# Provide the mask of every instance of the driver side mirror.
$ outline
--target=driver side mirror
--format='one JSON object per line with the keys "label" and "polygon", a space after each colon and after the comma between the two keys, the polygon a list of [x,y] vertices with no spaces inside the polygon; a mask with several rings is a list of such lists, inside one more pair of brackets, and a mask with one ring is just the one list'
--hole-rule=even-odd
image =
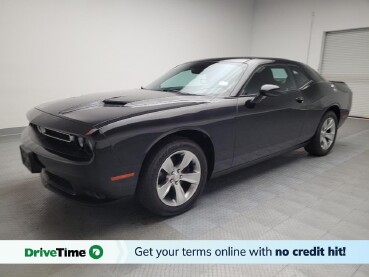
{"label": "driver side mirror", "polygon": [[254,108],[256,104],[261,102],[261,101],[267,97],[273,97],[278,96],[283,94],[282,90],[281,92],[279,86],[270,84],[264,84],[260,89],[259,93],[254,99],[250,100],[249,100],[245,103],[246,107],[250,108]]}
{"label": "driver side mirror", "polygon": [[279,95],[284,94],[280,91],[280,87],[276,85],[268,84],[264,84],[260,89],[260,94],[264,96],[270,97],[281,96]]}

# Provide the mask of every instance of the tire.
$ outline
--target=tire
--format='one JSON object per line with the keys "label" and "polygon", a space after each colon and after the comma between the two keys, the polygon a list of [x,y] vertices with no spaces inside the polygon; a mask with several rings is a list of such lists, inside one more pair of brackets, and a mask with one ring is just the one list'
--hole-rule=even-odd
{"label": "tire", "polygon": [[[184,212],[190,209],[201,194],[207,180],[207,161],[203,150],[194,142],[188,139],[180,137],[175,137],[158,145],[148,157],[144,164],[141,174],[136,194],[139,201],[149,211],[161,216],[173,216]],[[189,161],[188,165],[185,164]]]}
{"label": "tire", "polygon": [[[327,111],[323,116],[319,124],[316,132],[309,142],[305,147],[305,150],[310,154],[316,156],[324,156],[328,154],[332,149],[335,143],[337,132],[337,126],[338,122],[336,114],[332,111]],[[330,126],[330,128],[326,128]]]}

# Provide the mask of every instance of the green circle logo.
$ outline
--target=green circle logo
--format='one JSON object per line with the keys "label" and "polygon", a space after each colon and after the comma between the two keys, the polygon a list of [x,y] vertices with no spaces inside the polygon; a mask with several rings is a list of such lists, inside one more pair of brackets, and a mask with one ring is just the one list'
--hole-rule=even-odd
{"label": "green circle logo", "polygon": [[98,259],[102,257],[103,255],[103,248],[101,246],[97,245],[94,245],[90,247],[89,252],[90,257],[94,259]]}

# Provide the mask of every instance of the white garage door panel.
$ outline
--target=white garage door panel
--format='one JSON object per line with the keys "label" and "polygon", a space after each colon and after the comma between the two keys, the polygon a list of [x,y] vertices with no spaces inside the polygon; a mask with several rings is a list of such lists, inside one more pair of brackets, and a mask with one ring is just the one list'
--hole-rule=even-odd
{"label": "white garage door panel", "polygon": [[323,76],[329,80],[339,81],[343,81],[347,83],[353,92],[353,100],[352,109],[350,115],[354,116],[369,117],[369,29],[356,29],[358,30],[353,30],[338,32],[330,32],[326,34],[325,42],[321,67],[321,72]]}
{"label": "white garage door panel", "polygon": [[365,82],[348,83],[351,89],[354,93],[354,95],[352,105],[351,115],[354,116],[366,117],[369,118],[369,105],[368,96],[369,92],[368,85],[369,79]]}

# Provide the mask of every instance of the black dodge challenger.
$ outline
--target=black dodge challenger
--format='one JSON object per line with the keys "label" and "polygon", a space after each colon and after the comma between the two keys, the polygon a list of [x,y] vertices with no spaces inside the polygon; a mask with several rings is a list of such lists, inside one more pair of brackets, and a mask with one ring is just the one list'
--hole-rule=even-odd
{"label": "black dodge challenger", "polygon": [[21,154],[24,165],[33,173],[40,173],[43,184],[51,190],[77,199],[101,202],[136,195],[140,202],[152,212],[162,215],[175,215],[188,210],[198,197],[209,179],[301,147],[312,155],[321,156],[328,154],[334,145],[338,127],[342,125],[348,116],[351,107],[352,93],[345,83],[327,81],[307,65],[289,60],[270,58],[219,58],[189,62],[178,66],[142,89],[85,95],[40,105],[28,112],[29,125],[22,134]]}

